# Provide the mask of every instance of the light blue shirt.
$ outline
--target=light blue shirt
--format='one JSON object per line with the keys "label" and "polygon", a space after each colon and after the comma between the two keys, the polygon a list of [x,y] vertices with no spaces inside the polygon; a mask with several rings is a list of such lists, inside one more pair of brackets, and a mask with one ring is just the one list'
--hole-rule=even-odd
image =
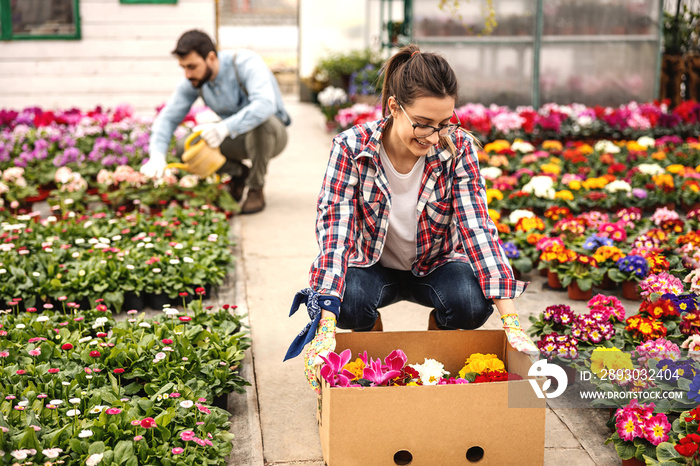
{"label": "light blue shirt", "polygon": [[187,114],[195,100],[201,95],[206,105],[223,119],[232,138],[250,131],[275,115],[287,126],[292,122],[284,107],[280,90],[276,78],[259,55],[251,50],[237,50],[236,55],[236,66],[239,77],[248,93],[247,97],[239,85],[233,67],[233,51],[218,51],[219,71],[215,80],[206,82],[200,89],[195,88],[185,77],[181,82],[154,121],[149,144],[149,152],[165,154],[175,130]]}

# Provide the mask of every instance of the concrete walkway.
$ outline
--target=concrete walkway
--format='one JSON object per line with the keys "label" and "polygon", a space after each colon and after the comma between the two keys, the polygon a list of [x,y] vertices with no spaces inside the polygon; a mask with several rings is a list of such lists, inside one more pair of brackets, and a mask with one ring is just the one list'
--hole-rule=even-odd
{"label": "concrete walkway", "polygon": [[[306,286],[309,267],[317,252],[315,237],[315,204],[327,163],[332,135],[325,131],[323,117],[317,107],[289,97],[286,105],[293,119],[288,148],[270,164],[265,192],[267,207],[262,213],[234,218],[234,231],[239,242],[236,287],[236,301],[240,308],[248,311],[253,347],[245,362],[244,374],[253,384],[245,395],[231,396],[235,408],[233,432],[237,435],[230,465],[323,465],[315,413],[317,397],[309,388],[304,377],[302,356],[283,363],[282,359],[291,341],[309,320],[304,307],[293,317],[287,317],[294,293]],[[547,409],[546,422],[545,465],[619,465],[620,461],[611,445],[602,444],[610,432],[606,429],[607,409]],[[569,302],[566,293],[548,290],[544,284],[544,279],[535,273],[530,275],[531,284],[516,304],[524,326],[530,325],[526,316],[539,314],[549,305],[567,303],[577,312],[587,312],[585,302]],[[427,329],[428,309],[411,303],[400,303],[382,310],[385,331],[422,330]],[[494,314],[484,328],[500,328],[500,320]],[[623,300],[628,313],[636,313],[635,303]]]}

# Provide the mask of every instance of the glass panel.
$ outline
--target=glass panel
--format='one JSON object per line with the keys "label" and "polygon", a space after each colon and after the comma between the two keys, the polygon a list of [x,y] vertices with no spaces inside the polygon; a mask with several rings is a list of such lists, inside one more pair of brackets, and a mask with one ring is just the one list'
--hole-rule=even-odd
{"label": "glass panel", "polygon": [[541,50],[541,61],[540,84],[542,103],[554,102],[562,104],[576,103],[613,106],[628,103],[633,100],[645,102],[653,100],[656,94],[654,88],[654,73],[657,54],[657,43],[649,41],[641,42],[602,42],[574,44],[543,44]]}
{"label": "glass panel", "polygon": [[[443,11],[438,6],[438,0],[414,0],[413,17],[414,38],[418,39],[445,36],[473,37],[482,35],[486,27],[488,12],[484,9],[485,1],[470,2],[461,0],[457,9]],[[488,36],[530,36],[534,34],[534,30],[536,10],[536,0],[493,0],[495,17],[497,24]],[[445,3],[453,4],[451,0]]]}
{"label": "glass panel", "polygon": [[658,22],[658,14],[659,0],[543,0],[543,35],[624,35],[657,34],[655,29]]}
{"label": "glass panel", "polygon": [[496,104],[514,107],[521,105],[531,105],[533,48],[528,44],[502,45],[488,45],[470,46],[457,44],[455,45],[440,45],[437,51],[435,46],[430,45],[420,46],[425,51],[436,51],[445,57],[455,71],[459,82],[460,90],[459,104],[468,103]]}
{"label": "glass panel", "polygon": [[48,36],[62,35],[71,36],[76,34],[74,0],[11,0],[12,30],[13,35]]}

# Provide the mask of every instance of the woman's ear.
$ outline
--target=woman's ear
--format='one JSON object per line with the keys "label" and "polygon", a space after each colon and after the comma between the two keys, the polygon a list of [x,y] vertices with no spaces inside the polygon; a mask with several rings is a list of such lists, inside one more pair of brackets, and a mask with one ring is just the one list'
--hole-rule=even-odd
{"label": "woman's ear", "polygon": [[387,107],[392,117],[396,118],[397,114],[399,110],[398,103],[394,96],[390,96],[387,101]]}

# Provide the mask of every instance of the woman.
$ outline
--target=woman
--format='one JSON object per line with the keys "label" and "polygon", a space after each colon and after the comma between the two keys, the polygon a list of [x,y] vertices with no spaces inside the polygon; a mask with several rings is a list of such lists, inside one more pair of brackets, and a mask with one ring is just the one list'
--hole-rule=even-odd
{"label": "woman", "polygon": [[328,167],[318,201],[317,234],[320,251],[310,270],[310,287],[297,294],[291,313],[304,301],[313,320],[291,346],[285,359],[298,355],[306,343],[312,342],[305,355],[305,371],[311,387],[319,393],[315,367],[318,353],[335,350],[335,327],[359,331],[382,330],[378,309],[401,300],[408,300],[434,308],[429,317],[429,329],[476,329],[485,323],[496,305],[510,344],[518,350],[537,352],[537,348],[521,329],[513,300],[523,292],[527,284],[516,280],[498,239],[496,227],[488,215],[484,183],[479,171],[475,140],[460,127],[454,110],[458,93],[457,78],[444,57],[431,53],[423,53],[414,45],[408,45],[385,63],[382,96],[383,119],[353,127],[334,138]]}

